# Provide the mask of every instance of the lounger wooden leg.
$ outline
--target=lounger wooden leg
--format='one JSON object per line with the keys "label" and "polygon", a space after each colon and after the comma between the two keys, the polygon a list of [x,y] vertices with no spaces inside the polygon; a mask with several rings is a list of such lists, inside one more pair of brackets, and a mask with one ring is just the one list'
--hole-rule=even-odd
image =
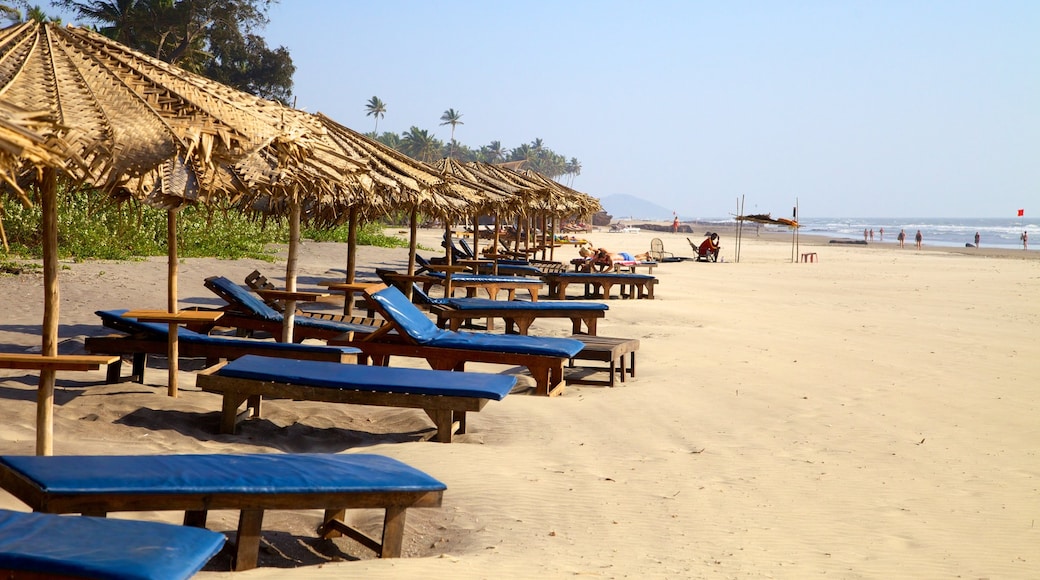
{"label": "lounger wooden leg", "polygon": [[523,317],[519,317],[514,319],[517,329],[518,334],[523,335],[528,335],[530,325],[534,322],[534,318]]}
{"label": "lounger wooden leg", "polygon": [[345,509],[330,509],[325,511],[322,525],[318,529],[318,535],[323,539],[329,539],[339,537],[343,535],[337,524],[341,523],[345,516]]}
{"label": "lounger wooden leg", "polygon": [[597,318],[591,317],[587,319],[586,318],[585,323],[588,330],[588,335],[593,336],[597,336]]}
{"label": "lounger wooden leg", "polygon": [[144,383],[144,371],[147,361],[147,353],[135,353],[132,358],[132,366],[131,379],[137,382]]}
{"label": "lounger wooden leg", "polygon": [[208,515],[208,510],[187,510],[184,515],[183,525],[186,526],[200,528],[205,528]]}
{"label": "lounger wooden leg", "polygon": [[122,362],[121,359],[108,365],[106,373],[106,384],[114,384],[119,382],[121,377],[121,366]]}
{"label": "lounger wooden leg", "polygon": [[433,421],[436,427],[437,431],[435,439],[439,442],[448,443],[452,442],[454,427],[453,414],[451,410],[447,409],[424,409],[427,414]]}
{"label": "lounger wooden leg", "polygon": [[253,569],[257,565],[262,523],[264,511],[259,509],[248,509],[240,512],[236,543],[236,548],[234,570],[239,571]]}
{"label": "lounger wooden leg", "polygon": [[382,542],[382,548],[380,552],[380,558],[393,558],[401,556],[403,545],[403,537],[405,529],[406,509],[405,507],[392,506],[387,508],[384,523]]}
{"label": "lounger wooden leg", "polygon": [[248,395],[244,395],[234,392],[225,392],[223,396],[220,427],[220,433],[233,434],[235,433],[239,417],[238,410],[242,403],[248,399]]}

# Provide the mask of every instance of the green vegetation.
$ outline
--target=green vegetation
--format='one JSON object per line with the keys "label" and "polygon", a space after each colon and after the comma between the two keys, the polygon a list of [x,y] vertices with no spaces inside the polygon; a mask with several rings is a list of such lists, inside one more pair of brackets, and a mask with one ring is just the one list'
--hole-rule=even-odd
{"label": "green vegetation", "polygon": [[[60,191],[58,205],[59,252],[61,258],[126,260],[143,257],[167,255],[167,211],[144,206],[134,201],[117,204],[92,191]],[[255,258],[274,261],[274,254],[267,246],[272,243],[288,243],[288,227],[282,220],[259,220],[232,210],[216,209],[203,206],[187,206],[178,213],[178,252],[181,257]],[[3,223],[13,254],[30,258],[40,258],[42,254],[41,215],[39,204],[27,209],[19,204],[10,203],[3,205]],[[407,240],[384,235],[381,223],[370,223],[361,228],[358,237],[359,245],[374,245],[382,247],[407,247]],[[345,241],[347,237],[346,225],[331,229],[303,228],[301,236],[318,241]],[[1,261],[0,266],[12,269],[25,269],[27,265]]]}

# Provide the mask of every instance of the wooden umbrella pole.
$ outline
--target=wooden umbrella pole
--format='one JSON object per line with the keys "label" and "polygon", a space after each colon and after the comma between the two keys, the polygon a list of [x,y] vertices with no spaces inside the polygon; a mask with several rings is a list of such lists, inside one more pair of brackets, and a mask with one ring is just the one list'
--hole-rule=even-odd
{"label": "wooden umbrella pole", "polygon": [[[286,292],[296,292],[296,286],[298,251],[300,240],[301,207],[298,199],[292,199],[290,203],[290,237],[286,270]],[[293,343],[293,338],[296,301],[288,298],[285,303],[282,340],[286,343]]]}
{"label": "wooden umbrella pole", "polygon": [[[348,251],[345,282],[351,285],[355,280],[357,245],[357,233],[359,218],[359,214],[358,210],[355,206],[351,206],[348,217]],[[352,315],[352,307],[353,297],[352,293],[347,292],[345,296],[343,313],[346,317]]]}
{"label": "wooden umbrella pole", "polygon": [[[167,211],[168,261],[168,312],[177,313],[178,297],[178,247],[177,224],[177,210],[172,209]],[[179,354],[178,323],[170,322],[168,333],[168,395],[172,397],[178,397],[178,372]]]}
{"label": "wooden umbrella pole", "polygon": [[546,259],[548,246],[549,245],[547,235],[547,217],[545,213],[540,214],[541,238],[541,244],[542,248],[541,257],[543,260]]}
{"label": "wooden umbrella pole", "polygon": [[3,206],[0,203],[0,239],[2,242],[5,252],[9,252],[10,250],[6,233],[4,229],[2,217],[2,210]]}
{"label": "wooden umbrella pole", "polygon": [[[409,260],[408,261],[407,272],[409,276],[414,276],[415,272],[415,268],[417,251],[418,208],[413,208],[410,217]],[[412,284],[407,284],[405,293],[410,301],[412,297]]]}
{"label": "wooden umbrella pole", "polygon": [[345,282],[349,284],[355,282],[356,266],[357,242],[359,219],[359,212],[356,206],[352,206],[349,211],[348,220],[348,256],[346,277]]}
{"label": "wooden umbrella pole", "polygon": [[[48,168],[43,170],[40,183],[41,209],[43,216],[43,242],[44,310],[42,333],[42,351],[44,356],[56,356],[59,313],[58,265],[57,260],[57,199],[55,170]],[[55,381],[55,369],[43,369],[40,373],[37,401],[37,422],[36,455],[53,455],[53,405]]]}
{"label": "wooden umbrella pole", "polygon": [[[444,232],[445,250],[445,262],[449,267],[453,265],[452,246],[453,241],[452,234],[452,227],[447,216],[444,219],[445,234]],[[451,285],[451,269],[445,270],[444,289],[445,297],[450,298],[453,293]]]}
{"label": "wooden umbrella pole", "polygon": [[479,259],[480,255],[479,248],[479,237],[480,233],[479,228],[479,224],[480,212],[474,212],[473,217],[473,245],[472,249],[474,259]]}

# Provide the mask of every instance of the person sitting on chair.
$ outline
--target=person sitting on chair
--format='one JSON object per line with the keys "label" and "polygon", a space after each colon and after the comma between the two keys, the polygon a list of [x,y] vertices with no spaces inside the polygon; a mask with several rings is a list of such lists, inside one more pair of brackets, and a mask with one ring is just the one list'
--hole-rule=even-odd
{"label": "person sitting on chair", "polygon": [[719,241],[719,237],[717,233],[711,233],[700,245],[698,249],[698,258],[704,258],[717,263],[720,249]]}

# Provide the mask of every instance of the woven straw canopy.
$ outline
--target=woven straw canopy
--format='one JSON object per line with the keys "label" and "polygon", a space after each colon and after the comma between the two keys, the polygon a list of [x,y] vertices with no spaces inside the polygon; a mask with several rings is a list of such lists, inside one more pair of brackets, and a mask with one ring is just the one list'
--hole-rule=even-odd
{"label": "woven straw canopy", "polygon": [[0,99],[0,177],[10,185],[17,188],[12,172],[25,165],[36,167],[63,167],[68,160],[66,151],[68,145],[53,135],[59,128],[48,114],[37,111],[28,111]]}
{"label": "woven straw canopy", "polygon": [[[121,198],[130,196],[172,209],[186,202],[224,197],[233,203],[246,204],[264,195],[287,197],[298,211],[304,198],[316,203],[344,197],[366,187],[364,161],[349,159],[326,145],[324,128],[310,116],[227,87],[149,57],[85,29],[26,22],[0,30],[0,98],[26,109],[47,111],[61,126],[57,134],[69,145],[68,161],[62,169],[71,177]],[[46,169],[37,181],[44,218],[44,284],[45,308],[42,338],[44,355],[56,355],[58,314],[56,196],[55,173]],[[41,372],[36,452],[50,454],[54,372]],[[170,238],[170,309],[176,308],[176,239]],[[32,180],[38,173],[33,169],[25,175]],[[169,232],[175,232],[173,212]],[[176,367],[171,359],[171,376]]]}

